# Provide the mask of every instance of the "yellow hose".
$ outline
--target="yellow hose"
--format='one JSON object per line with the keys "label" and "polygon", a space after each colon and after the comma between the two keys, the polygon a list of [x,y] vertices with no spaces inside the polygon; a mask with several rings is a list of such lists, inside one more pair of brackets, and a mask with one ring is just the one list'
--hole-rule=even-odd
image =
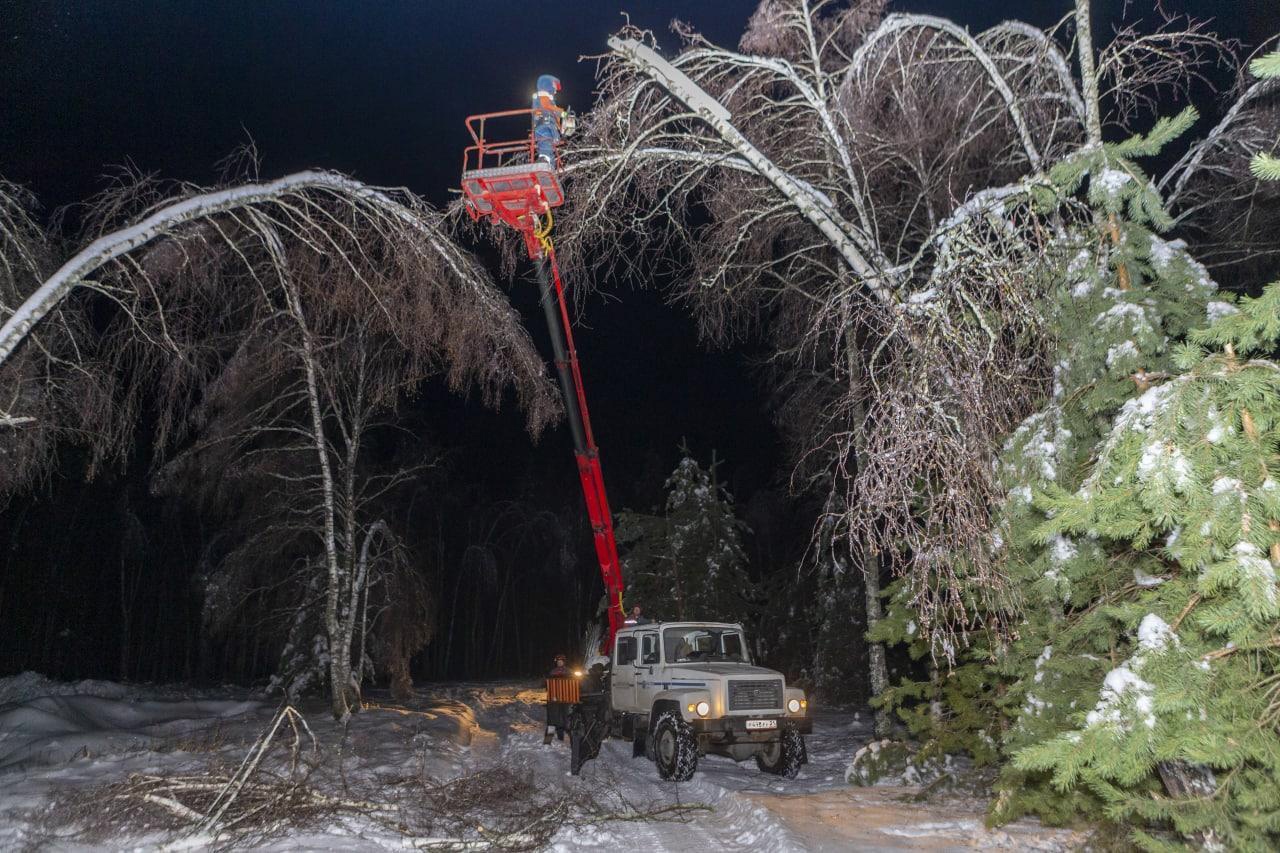
{"label": "yellow hose", "polygon": [[534,236],[537,238],[545,253],[550,254],[553,252],[553,245],[550,236],[554,223],[553,215],[549,209],[546,213],[545,221],[535,218]]}

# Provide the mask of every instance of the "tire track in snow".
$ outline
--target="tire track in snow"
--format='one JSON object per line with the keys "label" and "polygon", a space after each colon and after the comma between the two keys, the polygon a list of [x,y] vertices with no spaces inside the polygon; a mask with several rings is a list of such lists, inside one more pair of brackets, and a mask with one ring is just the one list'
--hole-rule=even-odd
{"label": "tire track in snow", "polygon": [[[684,784],[660,780],[651,760],[631,757],[630,744],[616,740],[605,742],[598,758],[586,764],[580,777],[570,775],[568,741],[543,744],[541,692],[528,688],[493,685],[489,691],[479,690],[470,697],[480,726],[496,733],[500,742],[498,762],[530,769],[538,780],[572,791],[597,794],[610,791],[634,808],[697,803],[711,807],[711,812],[697,812],[680,820],[615,821],[585,831],[563,829],[555,838],[552,850],[569,851],[613,848],[672,851],[691,850],[760,851],[764,853],[784,853],[807,849],[778,816],[739,792],[752,786],[768,790],[787,783],[763,774],[750,761],[739,764],[723,758],[705,757],[695,778]],[[491,764],[493,756],[475,754],[476,767]],[[802,785],[806,769],[794,784]]]}

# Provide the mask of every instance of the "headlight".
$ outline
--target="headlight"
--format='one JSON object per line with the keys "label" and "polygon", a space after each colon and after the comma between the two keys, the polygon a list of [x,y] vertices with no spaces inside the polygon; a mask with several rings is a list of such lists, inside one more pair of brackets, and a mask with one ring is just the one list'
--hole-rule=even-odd
{"label": "headlight", "polygon": [[709,715],[710,711],[710,707],[709,703],[705,701],[702,701],[697,704],[695,709],[697,714],[701,717],[705,717]]}
{"label": "headlight", "polygon": [[574,670],[573,673],[574,677],[582,678],[586,673],[582,670]]}
{"label": "headlight", "polygon": [[797,714],[800,712],[802,705],[800,699],[792,698],[787,705],[788,711],[793,714]]}

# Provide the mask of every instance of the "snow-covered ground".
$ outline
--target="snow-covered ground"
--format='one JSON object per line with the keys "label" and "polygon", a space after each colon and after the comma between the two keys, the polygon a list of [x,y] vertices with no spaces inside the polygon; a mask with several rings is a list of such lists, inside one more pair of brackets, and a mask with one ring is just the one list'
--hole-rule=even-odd
{"label": "snow-covered ground", "polygon": [[[533,781],[540,796],[601,797],[617,810],[653,811],[678,803],[709,807],[659,820],[576,820],[555,833],[550,846],[556,851],[599,850],[742,851],[956,849],[1003,847],[1014,849],[1069,849],[1079,838],[1026,823],[991,831],[983,829],[979,802],[922,803],[911,800],[912,788],[853,788],[844,782],[844,767],[857,748],[871,738],[865,715],[819,711],[809,743],[810,762],[795,781],[760,774],[754,765],[708,756],[692,782],[660,782],[650,761],[632,758],[629,744],[613,741],[575,778],[569,775],[567,744],[543,746],[539,684],[505,683],[436,685],[420,688],[414,702],[401,706],[376,693],[344,732],[319,703],[302,709],[319,742],[323,760],[310,781],[320,790],[376,792],[411,777],[441,783],[489,768],[506,767]],[[277,712],[274,703],[239,689],[189,691],[179,687],[124,686],[105,682],[57,683],[28,674],[0,680],[0,850],[42,846],[63,851],[105,846],[77,837],[75,815],[64,814],[67,793],[97,791],[138,774],[197,777],[216,768],[233,769]],[[403,849],[408,842],[395,823],[352,814],[324,820],[257,844],[258,849]],[[142,820],[105,847],[155,849],[175,838]]]}

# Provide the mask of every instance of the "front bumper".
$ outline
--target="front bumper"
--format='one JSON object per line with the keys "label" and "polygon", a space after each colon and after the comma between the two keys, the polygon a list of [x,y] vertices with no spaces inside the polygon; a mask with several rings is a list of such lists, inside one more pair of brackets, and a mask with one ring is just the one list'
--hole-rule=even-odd
{"label": "front bumper", "polygon": [[[794,728],[802,734],[812,733],[812,720],[807,716],[748,717],[726,717],[718,719],[698,719],[687,721],[694,733],[700,737],[704,736],[716,743],[765,743],[777,740],[781,732],[789,728]],[[748,719],[775,719],[779,722],[776,728],[768,729],[748,729],[746,725]]]}

